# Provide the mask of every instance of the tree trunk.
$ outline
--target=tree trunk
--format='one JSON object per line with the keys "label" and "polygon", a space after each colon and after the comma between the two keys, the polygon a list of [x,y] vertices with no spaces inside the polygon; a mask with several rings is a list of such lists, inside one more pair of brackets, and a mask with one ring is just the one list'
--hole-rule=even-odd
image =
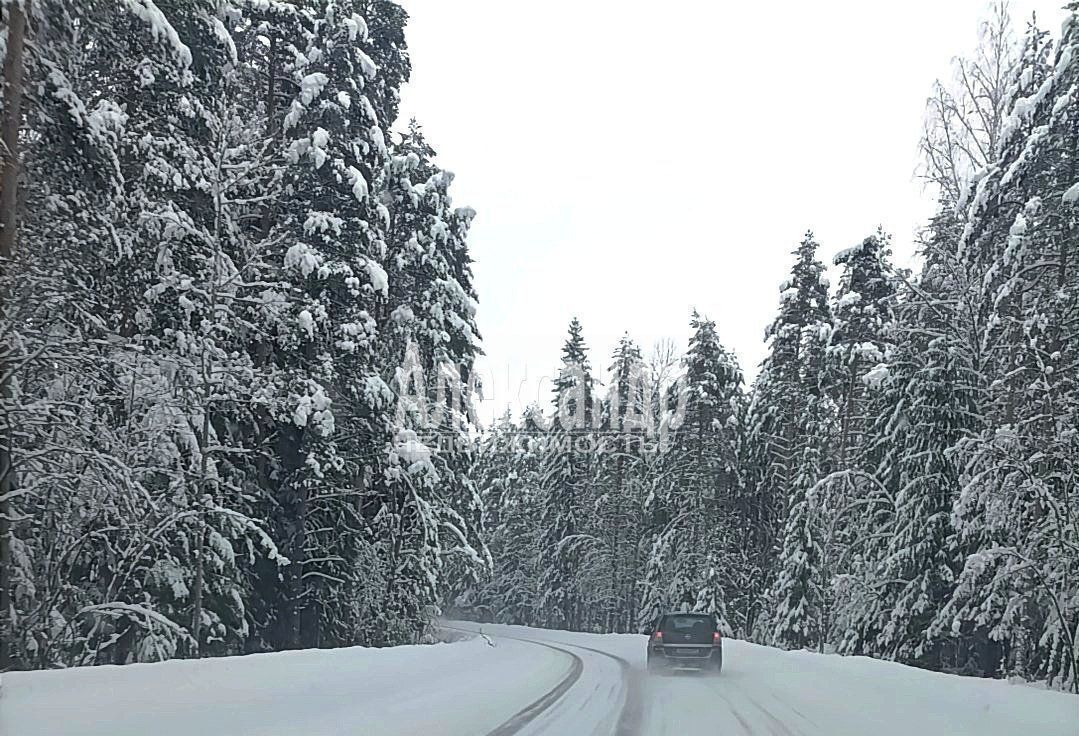
{"label": "tree trunk", "polygon": [[[26,32],[26,15],[16,2],[9,7],[7,47],[3,67],[3,110],[2,137],[3,149],[0,153],[3,157],[3,167],[0,176],[0,258],[10,258],[15,250],[17,231],[18,178],[20,166],[19,151],[19,133],[21,128],[23,81],[23,51]],[[29,11],[30,0],[26,0],[26,6]]]}
{"label": "tree trunk", "polygon": [[306,542],[306,492],[298,475],[305,461],[304,430],[290,423],[281,423],[276,431],[275,453],[281,463],[276,494],[280,532],[285,554],[291,563],[273,574],[277,576],[273,590],[273,605],[274,619],[270,626],[270,642],[273,651],[299,648],[300,611],[307,597],[303,595],[303,578]]}
{"label": "tree trunk", "polygon": [[[276,113],[277,80],[276,73],[278,38],[275,32],[270,39],[270,43],[267,76],[268,77],[265,102],[267,118],[265,130],[267,138],[276,139],[278,132]],[[267,238],[273,226],[274,214],[274,202],[268,200],[264,206],[261,218],[260,227],[263,238]]]}
{"label": "tree trunk", "polygon": [[[9,4],[7,22],[8,28],[6,54],[3,64],[3,118],[1,131],[3,164],[0,173],[0,265],[5,265],[14,254],[18,222],[19,134],[21,130],[23,74],[23,51],[26,32],[26,14],[29,10],[31,0],[26,0],[26,11],[17,3]],[[11,544],[13,513],[10,495],[14,488],[11,453],[12,434],[7,406],[12,397],[8,363],[8,346],[0,346],[0,402],[3,406],[4,419],[0,441],[0,672],[13,667],[11,646],[14,636],[14,606],[11,596],[13,562]]]}
{"label": "tree trunk", "polygon": [[[215,368],[211,347],[214,339],[212,326],[204,337],[200,360],[202,377],[200,402],[202,413],[202,427],[197,439],[200,443],[200,493],[197,523],[198,527],[195,556],[196,572],[193,589],[193,604],[191,634],[193,641],[193,658],[201,657],[201,634],[205,581],[207,522],[208,507],[216,500],[216,472],[212,479],[209,472],[210,438],[214,372]],[[221,130],[216,145],[216,161],[213,192],[214,197],[213,250],[210,273],[209,300],[209,311],[211,323],[216,320],[218,300],[218,273],[221,256],[222,226],[222,216],[225,206],[225,174],[224,165],[227,146],[227,131]]]}

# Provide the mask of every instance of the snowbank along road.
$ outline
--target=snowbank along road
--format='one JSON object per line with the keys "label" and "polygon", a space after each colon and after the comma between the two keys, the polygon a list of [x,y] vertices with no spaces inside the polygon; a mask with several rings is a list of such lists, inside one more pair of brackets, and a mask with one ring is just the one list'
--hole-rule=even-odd
{"label": "snowbank along road", "polygon": [[0,696],[0,734],[7,736],[189,736],[194,733],[246,736],[499,736],[548,734],[558,736],[752,735],[799,736],[1015,736],[1079,736],[1079,696],[1006,683],[939,674],[870,659],[781,651],[734,640],[725,641],[725,668],[720,676],[693,673],[649,675],[644,672],[644,636],[594,635],[448,621],[445,628],[463,638],[453,643],[380,649],[313,650],[195,661],[6,674]]}

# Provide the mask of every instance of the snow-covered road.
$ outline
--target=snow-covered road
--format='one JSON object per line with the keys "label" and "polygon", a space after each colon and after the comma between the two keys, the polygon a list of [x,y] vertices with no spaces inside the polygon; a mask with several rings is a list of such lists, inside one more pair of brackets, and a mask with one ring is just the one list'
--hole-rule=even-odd
{"label": "snow-covered road", "polygon": [[450,623],[447,628],[481,630],[487,635],[435,646],[307,651],[231,658],[5,675],[0,693],[0,733],[4,736],[189,736],[194,733],[227,736],[469,736],[602,735],[635,736],[712,734],[798,736],[946,736],[1079,735],[1079,697],[1020,685],[937,674],[875,660],[781,651],[734,640],[725,642],[725,667],[720,677],[692,674],[646,675],[643,670],[644,638],[636,635],[590,635],[503,626]]}
{"label": "snow-covered road", "polygon": [[625,662],[620,688],[587,688],[578,694],[579,706],[554,709],[546,723],[550,728],[526,733],[633,734],[640,736],[719,734],[795,736],[1012,736],[1019,733],[1067,736],[1079,736],[1079,700],[1077,696],[995,681],[939,674],[867,658],[782,651],[737,640],[726,640],[724,670],[719,677],[688,673],[648,675],[644,672],[645,637],[634,635],[592,635],[501,626],[471,624],[498,642],[509,636],[551,643],[584,653],[586,669],[616,673],[605,657],[578,648],[584,645]]}

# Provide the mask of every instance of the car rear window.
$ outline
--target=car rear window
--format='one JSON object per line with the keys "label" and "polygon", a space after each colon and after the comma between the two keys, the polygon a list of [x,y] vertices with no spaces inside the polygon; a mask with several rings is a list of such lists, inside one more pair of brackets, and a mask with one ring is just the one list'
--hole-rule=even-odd
{"label": "car rear window", "polygon": [[710,630],[714,627],[711,617],[704,615],[680,615],[678,616],[667,616],[664,622],[662,628],[670,631],[676,631],[680,632],[705,629]]}

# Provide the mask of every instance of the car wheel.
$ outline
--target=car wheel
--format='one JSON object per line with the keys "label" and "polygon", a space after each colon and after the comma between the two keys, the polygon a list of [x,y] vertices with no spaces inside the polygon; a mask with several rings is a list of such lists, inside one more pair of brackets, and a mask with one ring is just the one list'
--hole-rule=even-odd
{"label": "car wheel", "polygon": [[646,670],[650,673],[655,673],[659,671],[659,661],[658,663],[652,655],[648,655],[646,662]]}
{"label": "car wheel", "polygon": [[718,675],[722,670],[723,664],[723,660],[722,651],[719,651],[715,658],[714,674]]}

